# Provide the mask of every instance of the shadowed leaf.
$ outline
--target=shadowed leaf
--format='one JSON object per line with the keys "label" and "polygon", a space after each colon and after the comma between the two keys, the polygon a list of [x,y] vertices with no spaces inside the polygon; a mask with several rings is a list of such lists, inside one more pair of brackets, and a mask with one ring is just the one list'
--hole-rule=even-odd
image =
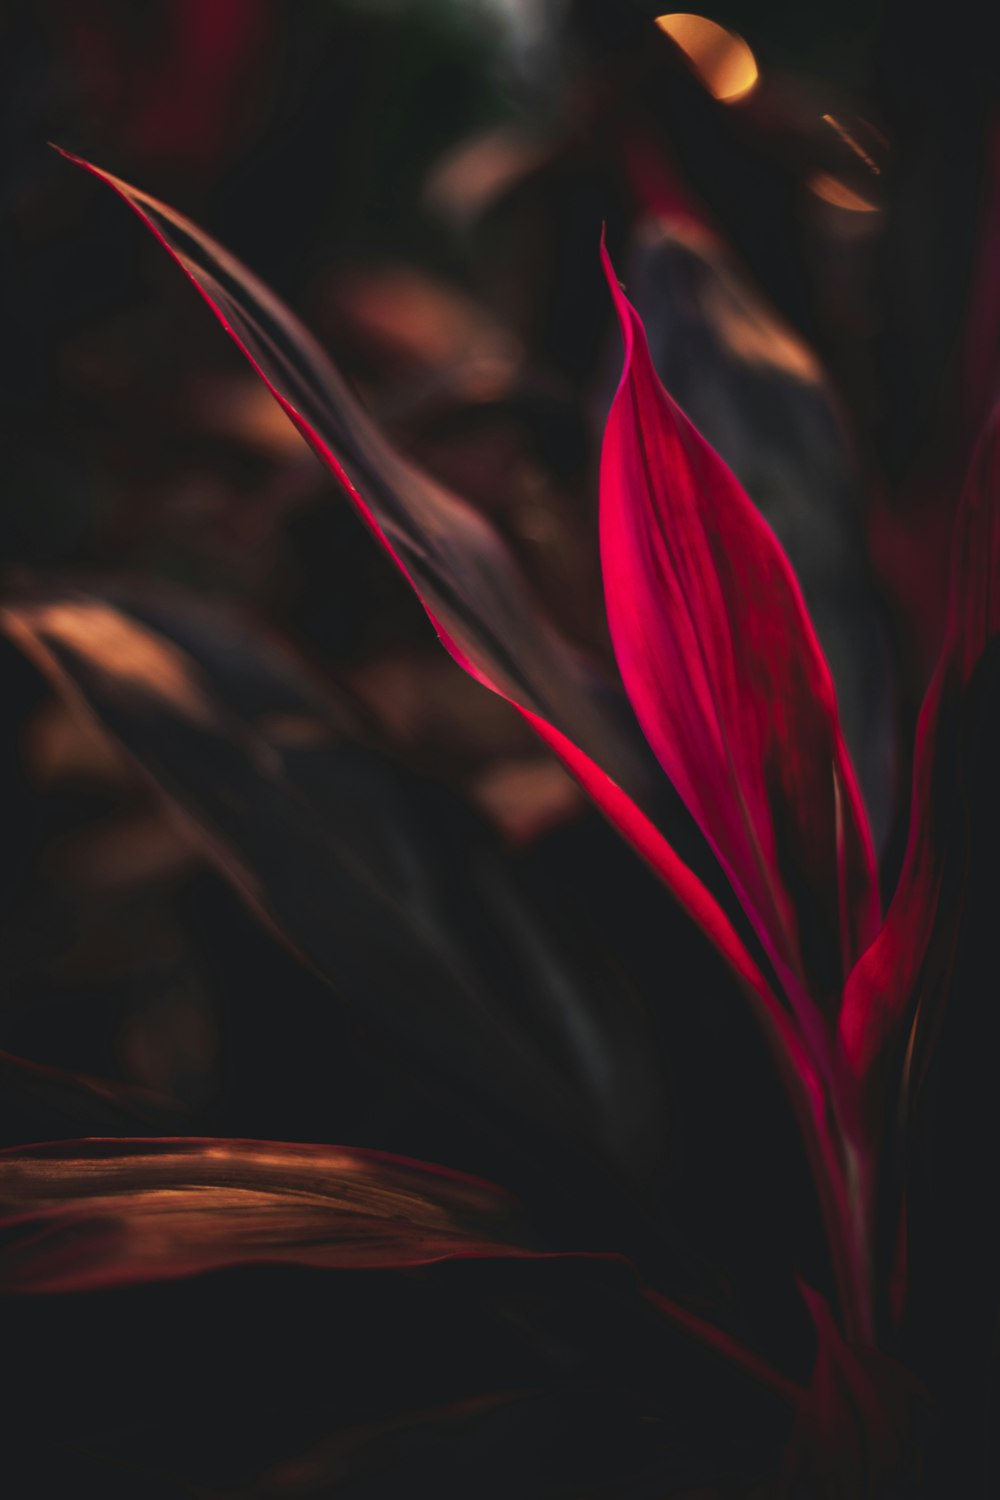
{"label": "shadowed leaf", "polygon": [[[291,313],[241,264],[182,215],[106,173],[80,162],[127,202],[189,277],[288,415],[322,459],[418,595],[449,653],[473,678],[509,700],[570,769],[604,813],[657,872],[686,914],[699,924],[736,974],[774,1053],[797,1114],[825,1207],[828,1229],[836,1241],[848,1216],[838,1148],[831,1132],[817,1039],[807,1043],[774,993],[717,896],[680,857],[656,821],[663,790],[651,792],[642,765],[649,752],[615,730],[606,695],[534,609],[496,533],[482,518],[398,456],[362,411],[327,358]],[[541,1099],[549,1121],[568,1114],[543,1072],[538,1082],[526,1082],[520,1093]],[[497,1077],[526,1079],[527,1071],[501,1062],[508,1041],[500,1027],[501,1048],[481,1040]],[[851,797],[845,794],[845,880],[855,877]],[[414,1017],[411,1050],[428,1055],[429,1045]],[[822,796],[837,802],[832,767]],[[310,875],[302,874],[303,900],[314,900]],[[718,869],[709,856],[705,878],[717,885]],[[868,895],[848,888],[845,909]],[[493,1077],[488,1067],[475,1070],[478,1082]],[[851,1257],[844,1247],[834,1257],[843,1263]],[[670,828],[686,821],[674,812]],[[704,848],[695,830],[694,848]]]}
{"label": "shadowed leaf", "polygon": [[924,701],[917,729],[909,837],[903,869],[882,930],[849,979],[840,1020],[841,1039],[851,1065],[863,1081],[870,1108],[875,1108],[890,1082],[883,1069],[890,1066],[897,1081],[904,1066],[904,1053],[911,1048],[907,1071],[916,1063],[917,1027],[925,1034],[932,1032],[945,1002],[960,918],[969,844],[969,819],[976,816],[975,807],[967,807],[964,786],[969,688],[1000,628],[1000,593],[995,584],[1000,558],[1000,414],[995,410],[971,465],[955,526],[946,636],[939,664]]}
{"label": "shadowed leaf", "polygon": [[[53,1121],[83,1129],[127,1133],[133,1132],[138,1124],[161,1125],[176,1123],[182,1112],[172,1100],[138,1086],[94,1077],[76,1071],[48,1066],[2,1051],[0,1055],[0,1083],[2,1087],[4,1116],[12,1115],[19,1134],[24,1127],[21,1121],[32,1121],[37,1135],[41,1120],[49,1130]],[[7,1125],[6,1138],[11,1139]]]}
{"label": "shadowed leaf", "polygon": [[[183,815],[183,825],[276,931],[418,1070],[492,1124],[526,1129],[529,1137],[601,1159],[633,1182],[649,1181],[666,1147],[665,1102],[656,1049],[641,1003],[614,971],[577,963],[520,887],[513,863],[477,819],[441,789],[432,789],[368,749],[342,740],[343,718],[285,653],[223,612],[146,590],[141,600],[120,585],[102,595],[69,593],[9,603],[2,615],[6,630],[71,702],[93,714]],[[311,727],[290,743],[273,736],[274,723]]]}
{"label": "shadowed leaf", "polygon": [[93,1477],[94,1492],[110,1496],[340,1494],[387,1497],[408,1486],[416,1493],[496,1496],[606,1493],[659,1497],[670,1482],[703,1483],[767,1473],[786,1432],[798,1393],[773,1390],[700,1346],[640,1297],[633,1273],[621,1262],[584,1257],[460,1256],[403,1271],[334,1272],[294,1265],[244,1265],[192,1279],[55,1297],[13,1297],[4,1303],[5,1347],[20,1374],[9,1403],[5,1475],[27,1476],[20,1493],[61,1493],[67,1481]]}
{"label": "shadowed leaf", "polygon": [[609,819],[654,867],[686,912],[703,927],[738,975],[782,1060],[790,1087],[800,1095],[800,1114],[810,1120],[814,1106],[802,1099],[801,1073],[807,1070],[774,997],[718,900],[677,854],[649,813],[657,798],[643,771],[644,754],[614,728],[605,691],[536,611],[499,536],[483,518],[404,459],[386,441],[348,390],[327,356],[289,310],[251,272],[189,220],[161,202],[65,151],[64,155],[109,185],[140,217],[191,280],[288,415],[341,484],[351,502],[416,591],[449,653],[478,681],[509,700],[571,770]]}

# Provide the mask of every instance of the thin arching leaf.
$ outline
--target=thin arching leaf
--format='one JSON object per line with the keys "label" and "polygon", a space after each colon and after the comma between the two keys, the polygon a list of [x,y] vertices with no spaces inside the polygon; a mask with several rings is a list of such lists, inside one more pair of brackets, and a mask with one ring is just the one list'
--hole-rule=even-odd
{"label": "thin arching leaf", "polygon": [[[57,1142],[0,1151],[0,1295],[79,1293],[151,1284],[255,1265],[301,1266],[336,1271],[404,1270],[457,1258],[578,1260],[631,1273],[623,1256],[577,1254],[570,1247],[545,1245],[531,1229],[514,1198],[493,1184],[441,1167],[351,1147],[231,1139],[166,1137]],[[800,1388],[713,1325],[634,1280],[631,1288],[636,1305],[654,1309],[692,1348],[698,1347],[795,1405]]]}
{"label": "thin arching leaf", "polygon": [[[649,811],[653,803],[628,741],[610,732],[606,714],[596,711],[593,683],[531,605],[503,547],[488,523],[396,454],[352,397],[327,357],[290,312],[249,271],[187,219],[156,200],[87,163],[78,162],[122,197],[180,266],[291,419],[337,479],[355,508],[416,592],[448,652],[474,679],[511,702],[574,774],[609,819],[653,867],[687,915],[703,929],[736,974],[772,1046],[806,1138],[833,1241],[839,1240],[847,1212],[842,1162],[831,1129],[820,1062],[800,1034],[716,896],[677,853]],[[844,1287],[857,1278],[847,1266],[852,1254],[843,1244],[835,1253]]]}
{"label": "thin arching leaf", "polygon": [[601,547],[609,621],[622,678],[650,744],[706,835],[786,983],[803,986],[831,1008],[842,978],[878,929],[878,901],[871,836],[837,718],[833,684],[789,563],[775,537],[729,470],[664,390],[653,367],[640,320],[620,289],[606,255],[606,267],[625,342],[625,367],[606,427],[601,470]]}
{"label": "thin arching leaf", "polygon": [[[649,813],[649,792],[630,745],[613,731],[590,675],[534,608],[501,540],[484,518],[396,453],[354,398],[324,352],[290,311],[246,267],[189,220],[158,200],[85,161],[62,153],[111,187],[132,208],[183,270],[287,414],[337,479],[362,518],[416,591],[447,650],[471,676],[512,703],[582,783],[599,807],[654,867],[684,909],[703,928],[741,978],[774,1044],[787,1060],[791,1042],[775,999],[719,902],[677,854]],[[790,1078],[800,1070],[789,1064]]]}
{"label": "thin arching leaf", "polygon": [[342,486],[364,520],[415,589],[446,646],[474,677],[524,708],[551,721],[620,777],[635,774],[626,745],[597,706],[590,671],[539,612],[502,538],[483,516],[401,455],[380,432],[314,338],[266,286],[223,247],[172,208],[90,164],[71,158],[114,189],[135,211],[187,275],[286,412]]}
{"label": "thin arching leaf", "polygon": [[235,1266],[270,1262],[343,1269],[415,1266],[454,1256],[524,1254],[515,1240],[507,1239],[513,1206],[504,1193],[482,1182],[420,1164],[344,1148],[243,1141],[163,1138],[152,1140],[93,1140],[37,1146],[0,1153],[0,1287],[5,1292],[69,1292],[177,1278]]}

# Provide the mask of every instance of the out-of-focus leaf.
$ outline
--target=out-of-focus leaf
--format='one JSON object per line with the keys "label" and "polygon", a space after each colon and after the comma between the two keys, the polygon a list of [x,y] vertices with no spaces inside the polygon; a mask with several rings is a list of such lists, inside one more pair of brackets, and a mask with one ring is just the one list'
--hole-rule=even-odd
{"label": "out-of-focus leaf", "polygon": [[345,488],[365,520],[416,589],[445,643],[475,677],[524,707],[555,722],[564,734],[595,751],[619,775],[628,751],[591,700],[587,671],[544,619],[530,597],[504,543],[487,521],[396,452],[357,402],[324,352],[298,321],[256,277],[190,221],[148,195],[86,163],[79,163],[113,188],[145,222],[194,283],[290,417]]}
{"label": "out-of-focus leaf", "polygon": [[[896,1138],[887,1137],[880,1189],[888,1239],[894,1230],[899,1248],[899,1286],[893,1309],[900,1349],[933,1394],[935,1418],[928,1457],[929,1491],[944,1493],[955,1484],[965,1494],[989,1493],[996,1467],[996,1442],[981,1435],[999,1433],[1000,1371],[996,1331],[1000,1323],[996,1268],[1000,1258],[1000,1228],[992,1186],[1000,1153],[1000,1112],[996,1083],[1000,1030],[996,977],[997,903],[996,859],[1000,833],[1000,640],[995,635],[962,691],[942,699],[934,748],[933,804],[942,879],[935,919],[942,936],[930,946],[918,979],[918,1009],[911,1023],[901,1028],[896,1049],[905,1045],[902,1107],[898,1109]],[[898,1079],[898,1050],[887,1051],[884,1075],[890,1092]],[[905,1214],[897,1213],[901,1185]]]}
{"label": "out-of-focus leaf", "polygon": [[[48,1129],[55,1122],[84,1129],[127,1134],[140,1125],[176,1125],[180,1113],[174,1101],[137,1086],[94,1077],[67,1069],[50,1067],[3,1051],[0,1055],[0,1085],[3,1097],[2,1108],[4,1117],[12,1115],[15,1129],[21,1130],[16,1121],[34,1121],[36,1133],[42,1120]],[[4,1134],[11,1139],[9,1123]]]}
{"label": "out-of-focus leaf", "polygon": [[974,444],[980,427],[1000,395],[1000,289],[996,273],[997,258],[1000,253],[1000,121],[995,114],[988,129],[982,191],[982,211],[972,292],[966,312],[963,339],[962,401],[965,430],[962,435],[968,445]]}
{"label": "out-of-focus leaf", "polygon": [[[0,1295],[86,1292],[175,1279],[256,1264],[312,1266],[332,1270],[406,1269],[456,1257],[576,1257],[566,1246],[549,1247],[531,1230],[514,1199],[488,1182],[436,1166],[354,1148],[225,1139],[163,1137],[55,1142],[0,1151]],[[633,1291],[706,1356],[720,1359],[794,1405],[799,1393],[795,1384],[708,1322],[636,1282]],[[620,1261],[624,1257],[600,1254],[585,1259]]]}
{"label": "out-of-focus leaf", "polygon": [[995,584],[1000,554],[1000,408],[993,413],[974,458],[961,501],[954,537],[947,632],[938,669],[925,697],[917,730],[909,837],[903,869],[881,932],[849,977],[840,1018],[840,1036],[849,1061],[861,1079],[871,1108],[892,1094],[887,1068],[900,1079],[907,1051],[909,1071],[917,1060],[913,1050],[935,1025],[945,1004],[966,874],[969,820],[976,817],[975,808],[965,806],[962,732],[970,683],[1000,627],[1000,595]]}
{"label": "out-of-focus leaf", "polygon": [[[613,1493],[617,1500],[661,1500],[665,1496],[691,1493],[691,1485],[708,1486],[720,1500],[744,1491],[745,1477],[734,1474],[733,1452],[706,1449],[703,1432],[685,1420],[692,1406],[689,1393],[683,1415],[675,1402],[666,1409],[634,1389],[578,1383],[568,1388],[493,1393],[431,1410],[412,1412],[340,1434],[270,1470],[233,1496],[233,1500],[269,1500],[337,1494],[356,1500],[394,1500],[403,1489],[449,1500],[465,1500],[471,1493],[486,1500],[553,1500],[560,1496],[596,1497]],[[746,1427],[729,1441],[749,1470],[767,1471]]]}
{"label": "out-of-focus leaf", "polygon": [[[103,595],[63,594],[8,604],[2,617],[6,630],[69,699],[88,709],[184,815],[184,823],[247,899],[363,1019],[426,1075],[494,1124],[528,1126],[528,1137],[598,1157],[633,1182],[649,1181],[667,1145],[665,1103],[657,1053],[641,1003],[614,972],[582,967],[553,936],[519,887],[511,862],[470,812],[460,810],[442,789],[433,793],[375,754],[338,741],[339,717],[292,660],[223,613],[148,592],[139,600],[122,587]],[[298,741],[274,728],[298,723]]]}
{"label": "out-of-focus leaf", "polygon": [[845,428],[823,369],[796,333],[767,306],[710,229],[676,212],[641,227],[627,262],[629,296],[645,325],[652,360],[662,381],[688,417],[735,474],[777,536],[794,569],[836,686],[840,717],[878,843],[891,814],[892,732],[888,655],[876,616],[864,549],[862,495]]}
{"label": "out-of-focus leaf", "polygon": [[6,1293],[76,1291],[199,1274],[218,1268],[272,1261],[345,1269],[413,1266],[456,1255],[516,1255],[525,1251],[509,1235],[511,1200],[488,1184],[424,1165],[343,1148],[190,1138],[56,1143],[0,1153],[0,1286]]}
{"label": "out-of-focus leaf", "polygon": [[[81,159],[63,153],[118,193],[149,228],[190,279],[289,416],[336,477],[363,518],[416,591],[448,651],[471,676],[511,702],[570,769],[608,817],[654,867],[685,910],[708,933],[741,980],[785,1066],[792,1088],[808,1072],[773,995],[718,900],[677,854],[645,809],[654,801],[629,736],[618,733],[603,690],[536,610],[500,538],[486,521],[396,453],[353,398],[331,362],[299,322],[253,274],[189,220],[162,203]],[[803,1118],[813,1117],[812,1104],[802,1105]]]}
{"label": "out-of-focus leaf", "polygon": [[[787,1012],[775,996],[718,898],[678,855],[647,808],[658,799],[636,767],[632,740],[611,728],[619,719],[605,689],[586,673],[534,610],[502,544],[486,522],[399,457],[358,407],[329,361],[291,314],[243,267],[185,218],[97,169],[89,168],[124,198],[188,275],[288,414],[339,480],[352,502],[419,595],[446,648],[471,676],[513,703],[583,785],[609,819],[658,873],[686,913],[702,927],[736,974],[773,1049],[807,1140],[834,1237],[843,1212],[842,1172],[815,1063]],[[476,1033],[477,1066],[463,1070],[476,1078],[482,1098],[497,1094],[496,1078],[519,1079],[522,1100],[538,1100],[542,1118],[574,1121],[580,1117],[547,1070],[536,1071],[538,1020],[533,1014],[529,1038],[518,1032],[512,1062],[506,1004],[504,1025]],[[436,1004],[433,1047],[414,1007],[407,1011],[407,1050],[415,1055],[440,1054],[442,1006]],[[448,1037],[468,1034],[468,1001],[454,1007],[457,1020],[443,1030]],[[317,881],[303,872],[300,905],[314,905]],[[617,1112],[601,1111],[606,1121],[634,1117],[634,1102]],[[386,965],[397,975],[407,965],[385,952]],[[361,972],[355,983],[371,991],[371,974]],[[603,1067],[614,1050],[589,1053]],[[576,1027],[573,1047],[591,1044]],[[366,1011],[380,1009],[366,992]],[[440,1073],[442,1058],[429,1058]],[[393,1006],[399,1036],[399,1005]]]}
{"label": "out-of-focus leaf", "polygon": [[857,1349],[846,1342],[824,1298],[806,1285],[799,1284],[817,1333],[817,1350],[809,1389],[801,1404],[786,1458],[787,1493],[816,1495],[828,1500],[853,1500],[863,1483],[868,1494],[919,1494],[920,1478],[915,1426],[926,1400],[910,1373],[875,1348]]}
{"label": "out-of-focus leaf", "polygon": [[845,994],[840,1030],[845,1052],[856,1073],[872,1133],[880,1140],[880,1254],[884,1268],[897,1272],[892,1320],[901,1329],[907,1356],[940,1401],[940,1423],[933,1442],[932,1471],[937,1475],[961,1475],[967,1493],[981,1486],[982,1450],[972,1433],[990,1429],[995,1420],[996,1296],[992,1288],[998,1247],[994,1206],[982,1185],[990,1180],[1000,1143],[996,1106],[995,1068],[999,1036],[995,1001],[996,849],[1000,825],[996,789],[1000,615],[995,581],[1000,557],[1000,413],[995,409],[972,462],[956,519],[945,644],[917,724],[909,837],[902,873],[882,931],[852,975]]}
{"label": "out-of-focus leaf", "polygon": [[57,1296],[15,1296],[4,1303],[5,1350],[20,1374],[8,1400],[5,1478],[24,1495],[55,1493],[94,1474],[93,1490],[109,1497],[178,1495],[399,1494],[399,1487],[449,1495],[473,1492],[491,1495],[636,1494],[652,1500],[679,1484],[745,1482],[771,1471],[796,1405],[797,1391],[776,1391],[703,1348],[638,1295],[634,1274],[623,1263],[585,1256],[458,1257],[403,1271],[368,1269],[360,1274],[289,1265],[245,1265],[186,1280]]}
{"label": "out-of-focus leaf", "polygon": [[837,718],[833,685],[791,568],[775,537],[730,472],[664,390],[652,365],[641,322],[623,294],[605,255],[606,269],[625,339],[625,366],[606,429],[601,468],[601,544],[609,622],[623,679],[648,739],[721,861],[795,1002],[798,984],[829,1007],[841,981],[876,932],[879,914],[873,852],[867,822]]}

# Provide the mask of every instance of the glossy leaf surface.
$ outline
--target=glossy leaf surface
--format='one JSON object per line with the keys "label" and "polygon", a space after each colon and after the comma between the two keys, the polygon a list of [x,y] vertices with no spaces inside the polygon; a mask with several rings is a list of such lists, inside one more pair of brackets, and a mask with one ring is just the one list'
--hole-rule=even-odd
{"label": "glossy leaf surface", "polygon": [[609,623],[623,679],[648,740],[714,849],[786,983],[803,984],[830,1007],[842,977],[877,929],[878,904],[871,837],[837,718],[832,682],[786,556],[734,477],[664,390],[653,368],[641,323],[621,291],[606,257],[606,268],[625,340],[625,367],[606,427],[601,474],[601,543]]}
{"label": "glossy leaf surface", "polygon": [[640,227],[625,264],[629,297],[643,322],[653,363],[666,388],[697,429],[730,468],[777,537],[794,570],[836,687],[840,719],[879,846],[892,810],[892,724],[889,658],[875,606],[863,536],[864,498],[862,479],[832,386],[816,356],[768,304],[714,232],[675,205]]}

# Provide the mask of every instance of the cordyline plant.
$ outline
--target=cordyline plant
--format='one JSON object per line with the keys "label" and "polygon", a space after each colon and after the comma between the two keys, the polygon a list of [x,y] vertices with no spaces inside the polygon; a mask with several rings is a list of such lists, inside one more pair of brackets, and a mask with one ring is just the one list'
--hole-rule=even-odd
{"label": "cordyline plant", "polygon": [[[891,906],[881,918],[872,836],[838,720],[832,681],[789,561],[738,481],[661,386],[641,324],[602,253],[625,347],[624,367],[607,421],[601,463],[600,541],[608,622],[623,686],[644,736],[715,858],[692,868],[664,833],[663,806],[606,691],[535,609],[490,524],[398,455],[367,418],[315,342],[266,288],[193,224],[147,195],[90,166],[130,205],[180,265],[416,592],[448,653],[477,681],[509,701],[559,757],[717,951],[766,1040],[796,1118],[821,1210],[831,1277],[822,1287],[803,1270],[789,1292],[812,1327],[806,1369],[785,1367],[698,1306],[671,1256],[629,1270],[624,1247],[577,1246],[527,1219],[503,1190],[432,1166],[348,1148],[186,1138],[92,1139],[9,1150],[0,1157],[0,1283],[19,1309],[128,1288],[267,1263],[342,1273],[307,1289],[313,1302],[343,1294],[346,1273],[467,1262],[425,1293],[457,1324],[470,1314],[475,1274],[527,1275],[542,1341],[559,1342],[547,1319],[568,1297],[579,1322],[611,1316],[617,1342],[599,1355],[632,1371],[570,1402],[555,1356],[526,1383],[500,1380],[488,1396],[457,1378],[459,1398],[402,1421],[375,1422],[309,1464],[221,1487],[224,1494],[398,1493],[399,1472],[359,1467],[355,1452],[398,1445],[410,1464],[415,1431],[435,1433],[434,1483],[442,1494],[921,1494],[939,1482],[921,1455],[920,1428],[950,1411],[944,1442],[973,1442],[958,1408],[986,1378],[993,1328],[970,1334],[968,1366],[947,1365],[966,1345],[941,1330],[976,1303],[946,1277],[962,1259],[940,1254],[939,1217],[956,1198],[939,1179],[950,1128],[932,1102],[953,1097],[941,1082],[939,1042],[954,1011],[966,1034],[981,991],[975,965],[986,944],[994,649],[1000,602],[992,587],[1000,546],[1000,460],[995,417],[979,446],[957,514],[947,638],[918,725],[909,845]],[[254,797],[276,822],[288,815],[277,779],[251,748],[222,753],[223,729],[204,678],[192,672],[153,609],[80,594],[10,603],[5,628],[60,688],[100,720],[192,821],[246,896],[320,972],[337,972],[337,911],[305,921],[312,867],[291,884],[268,876],[269,847],[254,847],[238,807]],[[578,1113],[607,1171],[628,1185],[613,1114],[624,1102],[593,1087],[560,1094],[523,1037],[553,1026],[552,1015],[529,1016],[524,1035],[462,1010],[463,977],[443,974],[438,1038],[414,1015],[405,1041],[426,1054],[462,1035],[502,1094],[505,1059],[524,1116],[556,1137]],[[642,1048],[598,998],[593,1013],[573,1015],[563,1028],[592,1083],[604,1048]],[[698,1006],[665,951],[662,967],[672,1006]],[[347,1319],[353,1341],[325,1354],[353,1370],[365,1335]],[[170,1461],[142,1455],[163,1494]],[[411,1326],[392,1302],[400,1360]],[[978,1166],[962,1165],[957,1182],[975,1193]],[[405,992],[410,948],[392,953]],[[382,969],[372,955],[372,1004],[378,1009]],[[176,1493],[217,1493],[212,1475]]]}

